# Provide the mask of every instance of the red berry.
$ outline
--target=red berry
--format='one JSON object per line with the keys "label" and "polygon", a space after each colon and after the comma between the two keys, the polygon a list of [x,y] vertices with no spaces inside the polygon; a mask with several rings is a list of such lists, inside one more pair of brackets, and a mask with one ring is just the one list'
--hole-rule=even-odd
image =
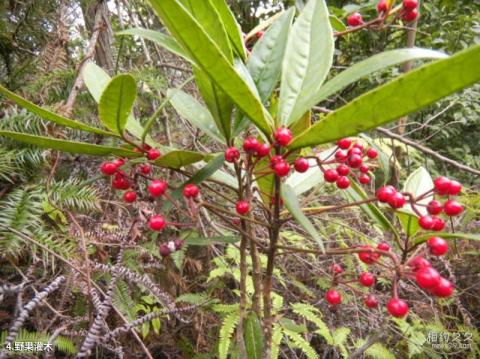
{"label": "red berry", "polygon": [[280,127],[282,128],[277,129],[274,135],[274,136],[276,143],[283,147],[286,146],[292,141],[293,137],[291,130],[285,127]]}
{"label": "red berry", "polygon": [[274,171],[277,176],[282,177],[286,176],[289,174],[290,168],[289,164],[285,161],[283,160],[279,162],[277,162],[274,166]]}
{"label": "red berry", "polygon": [[412,10],[417,8],[418,6],[418,1],[416,0],[403,0],[403,8],[407,10]]}
{"label": "red berry", "polygon": [[352,154],[348,159],[348,165],[353,168],[358,168],[362,165],[363,161],[361,156],[357,154]]}
{"label": "red berry", "polygon": [[101,164],[100,169],[103,174],[109,176],[114,175],[118,168],[117,165],[111,162],[105,162]]}
{"label": "red berry", "polygon": [[366,153],[368,158],[373,159],[375,159],[378,155],[378,154],[377,150],[373,148],[369,148]]}
{"label": "red berry", "polygon": [[361,184],[366,184],[370,183],[371,179],[367,174],[363,173],[359,176],[359,180]]}
{"label": "red berry", "polygon": [[360,13],[356,12],[355,12],[347,18],[347,21],[348,25],[353,27],[361,25],[363,23],[363,19]]}
{"label": "red berry", "polygon": [[442,219],[438,217],[434,216],[433,215],[434,223],[432,230],[435,231],[441,231],[445,228],[446,222]]}
{"label": "red berry", "polygon": [[395,317],[400,318],[406,316],[408,313],[409,308],[407,303],[403,300],[396,298],[392,298],[387,304],[387,309],[390,314]]}
{"label": "red berry", "polygon": [[428,215],[424,215],[419,218],[418,223],[420,226],[422,228],[426,230],[433,230],[435,224],[435,220],[434,217]]}
{"label": "red berry", "polygon": [[444,297],[449,297],[453,294],[454,290],[453,284],[449,281],[446,279],[442,277],[437,285],[431,290],[432,294],[436,296],[446,298]]}
{"label": "red berry", "polygon": [[275,155],[270,158],[270,167],[273,169],[275,166],[275,164],[280,162],[285,161],[281,155]]}
{"label": "red berry", "polygon": [[340,274],[340,273],[344,272],[344,270],[342,266],[338,264],[332,264],[331,269],[334,273]]}
{"label": "red berry", "polygon": [[383,203],[387,203],[391,201],[393,197],[397,192],[395,188],[392,186],[383,186],[376,192],[376,196],[379,201]]}
{"label": "red berry", "polygon": [[254,35],[259,39],[263,37],[265,32],[263,31],[259,31]]}
{"label": "red berry", "polygon": [[451,182],[449,178],[441,176],[443,177],[439,177],[434,180],[434,185],[436,192],[440,194],[441,195],[447,195],[450,188]]}
{"label": "red berry", "polygon": [[342,138],[344,139],[339,139],[336,143],[338,147],[345,150],[349,149],[353,141],[347,138]]}
{"label": "red berry", "polygon": [[186,185],[185,186],[183,190],[183,196],[187,198],[194,198],[198,196],[199,194],[199,188],[194,184],[191,183]]}
{"label": "red berry", "polygon": [[363,149],[359,147],[360,145],[357,143],[355,143],[352,148],[348,150],[348,155],[357,155],[362,156],[363,154]]}
{"label": "red berry", "polygon": [[338,174],[337,170],[333,169],[326,169],[324,173],[324,178],[326,182],[333,183],[339,178],[339,174]]}
{"label": "red berry", "polygon": [[390,246],[389,244],[385,242],[382,242],[377,245],[377,249],[385,251],[389,251],[390,250]]}
{"label": "red berry", "polygon": [[449,195],[456,195],[460,193],[462,189],[462,185],[457,181],[455,180],[451,180],[448,192]]}
{"label": "red berry", "polygon": [[148,185],[147,189],[152,196],[155,197],[162,196],[166,191],[168,187],[168,186],[167,182],[160,180],[154,180]]}
{"label": "red berry", "polygon": [[236,212],[241,215],[244,215],[248,213],[250,209],[250,205],[249,204],[247,201],[241,200],[243,201],[238,201],[236,205]]}
{"label": "red berry", "polygon": [[415,276],[417,284],[422,288],[425,289],[432,288],[438,285],[440,281],[441,276],[440,275],[434,268],[430,267],[423,267],[416,272],[416,276]]}
{"label": "red berry", "polygon": [[309,168],[309,164],[307,159],[300,157],[294,161],[294,167],[296,171],[302,173],[306,172]]}
{"label": "red berry", "polygon": [[350,168],[347,166],[342,164],[342,165],[337,166],[336,170],[339,175],[342,176],[347,176],[350,172]]}
{"label": "red berry", "polygon": [[368,165],[364,164],[362,164],[359,168],[360,172],[364,173],[368,173],[369,171],[370,170]]}
{"label": "red berry", "polygon": [[156,231],[160,231],[164,229],[166,225],[166,222],[163,216],[161,215],[152,215],[154,216],[150,217],[149,223],[149,227],[153,230]]}
{"label": "red berry", "polygon": [[254,137],[248,137],[244,140],[243,147],[244,151],[248,153],[252,153],[252,154],[256,152],[259,145],[259,144],[258,140]]}
{"label": "red berry", "polygon": [[416,257],[409,261],[408,265],[411,266],[414,271],[417,271],[423,268],[432,266],[431,265],[431,264],[428,260],[421,256],[416,256]]}
{"label": "red berry", "polygon": [[429,248],[431,254],[437,256],[441,256],[447,253],[448,251],[448,244],[443,238],[439,237],[432,237],[427,240],[427,245]]}
{"label": "red berry", "polygon": [[350,180],[345,176],[341,176],[337,179],[336,184],[339,189],[345,189],[349,187],[350,185]]}
{"label": "red berry", "polygon": [[444,211],[447,216],[456,216],[462,213],[464,209],[462,205],[457,201],[453,200],[449,200],[444,203]]}
{"label": "red berry", "polygon": [[377,5],[377,9],[378,13],[384,13],[388,12],[389,8],[386,0],[381,0]]}
{"label": "red berry", "polygon": [[417,19],[418,15],[418,10],[416,9],[411,9],[413,10],[408,10],[404,13],[403,18],[405,21],[410,22],[411,22]]}
{"label": "red berry", "polygon": [[371,246],[367,245],[360,247],[363,249],[365,249],[365,251],[359,252],[358,255],[359,259],[363,262],[367,264],[372,264],[376,262],[379,258],[380,256],[381,255],[372,251],[373,249]]}
{"label": "red berry", "polygon": [[125,160],[122,158],[119,158],[115,159],[112,163],[116,165],[117,167],[118,168],[124,165],[125,164]]}
{"label": "red berry", "polygon": [[360,155],[364,150],[364,146],[361,143],[357,142],[353,144],[353,148],[359,149],[360,150],[360,154],[359,152]]}
{"label": "red berry", "polygon": [[112,186],[114,189],[121,190],[126,190],[130,188],[130,182],[126,179],[123,177],[117,177],[112,180]]}
{"label": "red berry", "polygon": [[180,239],[175,239],[174,242],[175,248],[176,250],[180,250],[183,247],[184,241]]}
{"label": "red berry", "polygon": [[342,298],[339,292],[333,289],[331,289],[326,292],[325,297],[328,303],[329,303],[332,305],[337,305],[341,303],[342,299]]}
{"label": "red berry", "polygon": [[268,144],[262,143],[257,147],[256,154],[257,157],[261,158],[265,157],[270,154],[271,148]]}
{"label": "red berry", "polygon": [[346,160],[348,156],[348,152],[345,150],[339,150],[335,152],[335,157],[338,161],[342,162],[346,161]]}
{"label": "red berry", "polygon": [[135,202],[137,198],[137,194],[135,192],[131,191],[128,191],[124,193],[123,198],[125,202],[130,203]]}
{"label": "red berry", "polygon": [[364,272],[360,274],[359,278],[359,282],[364,286],[368,287],[372,286],[375,282],[376,279],[374,275],[368,272]]}
{"label": "red berry", "polygon": [[240,158],[240,154],[239,150],[235,147],[230,147],[226,149],[225,154],[225,160],[228,162],[232,163],[236,161]]}
{"label": "red berry", "polygon": [[406,204],[406,200],[403,194],[399,192],[396,192],[390,199],[388,203],[392,208],[396,209],[401,208]]}
{"label": "red berry", "polygon": [[147,175],[151,173],[151,169],[152,169],[150,164],[142,164],[140,167],[140,172],[145,175]]}
{"label": "red berry", "polygon": [[170,255],[171,253],[170,249],[167,244],[161,244],[159,248],[159,252],[162,257],[166,257]]}
{"label": "red berry", "polygon": [[161,156],[161,152],[157,149],[155,148],[151,148],[153,149],[148,150],[146,156],[148,160],[152,160],[152,161],[160,157]]}
{"label": "red berry", "polygon": [[433,200],[428,203],[427,208],[428,213],[434,215],[440,214],[443,210],[443,206],[440,202],[436,200]]}
{"label": "red berry", "polygon": [[368,294],[364,301],[364,304],[369,308],[376,308],[378,305],[379,304],[377,299],[376,298],[373,294]]}

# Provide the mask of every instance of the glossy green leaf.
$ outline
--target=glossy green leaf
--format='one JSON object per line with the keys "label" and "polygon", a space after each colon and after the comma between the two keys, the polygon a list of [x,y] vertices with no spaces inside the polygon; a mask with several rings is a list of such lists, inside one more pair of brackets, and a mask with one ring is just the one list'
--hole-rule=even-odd
{"label": "glossy green leaf", "polygon": [[206,73],[198,67],[194,65],[193,69],[197,86],[209,110],[212,115],[218,129],[224,138],[229,140],[231,135],[231,116],[233,108],[233,104],[230,99],[220,87],[216,85]]}
{"label": "glossy green leaf", "polygon": [[247,67],[255,83],[262,101],[267,101],[275,88],[281,76],[281,69],[290,28],[295,12],[294,8],[290,8],[268,28],[264,35],[254,46],[248,60]]}
{"label": "glossy green leaf", "polygon": [[199,24],[203,30],[215,43],[230,63],[233,63],[233,55],[228,36],[224,25],[221,20],[220,15],[216,8],[213,4],[211,0],[196,1],[188,0],[178,0]]}
{"label": "glossy green leaf", "polygon": [[307,101],[310,95],[318,90],[328,74],[333,61],[334,43],[333,32],[330,24],[328,10],[324,0],[310,0],[306,5],[300,15],[296,20],[289,35],[283,64],[278,116],[282,125],[290,125],[312,107]]}
{"label": "glossy green leaf", "polygon": [[215,125],[215,121],[209,111],[192,96],[180,90],[169,89],[166,95],[170,98],[170,102],[177,112],[194,126],[200,129],[214,140],[224,145],[225,141],[224,136],[220,133]]}
{"label": "glossy green leaf", "polygon": [[334,30],[339,32],[343,31],[347,29],[346,25],[337,17],[333,15],[330,15],[329,17],[331,25]]}
{"label": "glossy green leaf", "polygon": [[181,150],[173,150],[162,156],[159,159],[155,160],[155,164],[159,166],[164,167],[178,169],[185,166],[204,160],[204,155],[200,153],[196,152]]}
{"label": "glossy green leaf", "polygon": [[100,156],[115,155],[125,157],[138,157],[142,155],[132,151],[119,148],[104,146],[72,141],[63,140],[27,134],[8,131],[0,131],[0,135],[20,142],[48,149],[52,149],[75,154],[84,154],[96,156]]}
{"label": "glossy green leaf", "polygon": [[246,60],[246,53],[241,30],[240,26],[237,22],[233,13],[232,13],[225,0],[211,0],[217,11],[228,35],[231,44],[236,53],[241,59]]}
{"label": "glossy green leaf", "polygon": [[[109,75],[101,68],[92,62],[88,62],[83,68],[82,75],[86,86],[90,93],[97,103],[99,103],[101,96],[111,79]],[[127,121],[125,129],[138,139],[141,139],[144,130],[141,124],[132,116],[130,116]],[[145,142],[151,146],[159,148],[164,154],[170,150],[167,146],[162,146],[157,143],[148,135]]]}
{"label": "glossy green leaf", "polygon": [[[422,195],[428,191],[434,188],[433,180],[429,172],[424,167],[420,167],[409,175],[405,183],[403,191],[405,192],[412,193],[416,197]],[[428,196],[421,200],[416,202],[419,204],[424,206],[416,206],[416,209],[423,215],[428,214],[426,206],[433,198],[433,192],[432,195]],[[416,213],[410,208],[412,207],[407,205],[404,209],[405,210],[412,214]]]}
{"label": "glossy green leaf", "polygon": [[417,244],[421,244],[425,242],[431,237],[435,236],[444,238],[445,239],[462,239],[480,241],[480,235],[478,234],[462,233],[457,233],[437,232],[430,232],[432,233],[428,233],[422,234],[422,235],[415,238],[414,243]]}
{"label": "glossy green leaf", "polygon": [[261,359],[264,345],[263,338],[263,333],[262,326],[258,317],[255,312],[250,312],[247,317],[244,323],[244,338],[247,355],[247,359]]}
{"label": "glossy green leaf", "polygon": [[48,121],[55,123],[59,125],[64,126],[71,128],[85,131],[99,134],[109,136],[118,136],[114,133],[110,132],[87,125],[77,121],[66,118],[41,107],[19,96],[0,85],[0,94],[13,101],[18,105],[23,107],[34,114]]}
{"label": "glossy green leaf", "polygon": [[440,52],[426,49],[416,48],[407,48],[388,51],[375,55],[350,67],[323,85],[317,92],[312,94],[309,104],[313,106],[318,103],[325,100],[330,96],[338,92],[349,85],[373,73],[388,67],[400,64],[409,61],[423,59],[438,59],[447,58],[448,56]]}
{"label": "glossy green leaf", "polygon": [[261,131],[268,135],[272,132],[272,121],[267,111],[260,102],[260,99],[253,94],[248,85],[238,74],[227,58],[224,56],[219,48],[205,32],[201,26],[183,6],[176,0],[149,0],[161,20],[194,61],[231,99],[240,110],[250,118]]}
{"label": "glossy green leaf", "polygon": [[235,243],[239,241],[241,237],[233,236],[217,236],[215,237],[210,237],[206,238],[202,237],[198,238],[187,238],[185,241],[186,244],[194,246],[204,246],[219,243]]}
{"label": "glossy green leaf", "polygon": [[420,229],[420,227],[418,223],[418,217],[410,212],[396,210],[395,213],[404,231],[407,235],[409,237],[411,237],[415,235]]}
{"label": "glossy green leaf", "polygon": [[302,212],[300,204],[296,195],[293,189],[288,184],[284,184],[281,191],[284,202],[286,207],[290,213],[297,221],[317,243],[322,251],[324,251],[324,245],[322,239],[313,225],[304,213]]}
{"label": "glossy green leaf", "polygon": [[[399,238],[398,232],[393,224],[387,219],[379,208],[373,203],[361,204],[360,207],[364,213],[374,221],[382,228],[395,234],[396,237]],[[344,194],[353,202],[357,201],[361,201],[369,198],[368,196],[362,188],[357,182],[352,180],[351,182],[351,186],[345,190]]]}
{"label": "glossy green leaf", "polygon": [[134,78],[128,74],[122,74],[111,79],[101,96],[99,104],[99,116],[104,126],[119,134],[123,134],[129,116],[130,116],[136,97],[136,83]]}
{"label": "glossy green leaf", "polygon": [[162,33],[158,31],[151,30],[143,28],[134,28],[125,30],[115,33],[118,35],[126,35],[139,36],[145,39],[155,42],[159,46],[181,57],[187,61],[193,63],[193,61],[181,46],[177,43],[175,39],[168,35]]}
{"label": "glossy green leaf", "polygon": [[348,137],[398,119],[403,116],[420,109],[438,100],[464,88],[468,87],[480,80],[480,71],[472,71],[480,61],[480,44],[446,59],[439,60],[411,71],[357,98],[319,121],[308,130],[296,138],[288,148],[295,149],[330,142],[344,137]]}

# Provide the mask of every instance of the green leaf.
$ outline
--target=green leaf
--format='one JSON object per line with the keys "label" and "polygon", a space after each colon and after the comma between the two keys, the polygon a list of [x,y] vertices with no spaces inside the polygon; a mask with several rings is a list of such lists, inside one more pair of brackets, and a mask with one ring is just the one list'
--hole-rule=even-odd
{"label": "green leaf", "polygon": [[[92,96],[98,104],[103,93],[110,81],[110,77],[103,69],[92,62],[88,62],[83,68],[82,75],[86,86]],[[140,123],[132,116],[130,116],[127,121],[126,126],[127,131],[138,139],[141,139],[144,130]],[[146,143],[153,147],[158,147],[162,152],[166,152],[170,149],[157,143],[149,136],[147,136]]]}
{"label": "green leaf", "polygon": [[236,106],[254,122],[257,127],[267,135],[271,134],[273,125],[267,110],[263,106],[260,101],[250,89],[248,85],[239,75],[229,61],[210,37],[205,32],[201,26],[177,0],[149,0],[161,20],[194,61],[215,83],[219,87],[228,95]]}
{"label": "green leaf", "polygon": [[204,159],[205,156],[202,154],[197,152],[182,150],[174,150],[162,156],[159,159],[155,160],[155,164],[159,166],[164,167],[178,169],[187,165],[198,162]]}
{"label": "green leaf", "polygon": [[311,106],[323,101],[332,95],[338,92],[349,85],[375,72],[391,66],[397,65],[409,61],[421,59],[439,59],[449,57],[441,52],[426,49],[416,48],[407,48],[388,51],[375,55],[350,67],[326,83],[314,94],[310,102]]}
{"label": "green leaf", "polygon": [[204,246],[213,244],[218,243],[234,243],[238,242],[241,238],[234,236],[216,236],[218,237],[198,238],[187,238],[185,241],[186,244],[196,246]]}
{"label": "green leaf", "polygon": [[294,122],[310,109],[311,105],[306,100],[310,95],[318,90],[325,79],[332,65],[334,48],[334,40],[327,7],[324,0],[310,0],[296,20],[289,35],[283,65],[279,104],[279,116],[281,125],[288,125]]}
{"label": "green leaf", "polygon": [[331,26],[334,30],[339,32],[343,31],[347,29],[346,25],[337,17],[333,15],[330,15],[329,17]]}
{"label": "green leaf", "polygon": [[410,237],[414,236],[420,229],[420,227],[418,223],[418,217],[415,215],[409,212],[401,210],[396,210],[395,214],[399,220],[402,227],[407,236]]}
{"label": "green leaf", "polygon": [[[361,204],[360,208],[373,220],[382,228],[385,230],[390,230],[398,239],[399,237],[398,232],[393,224],[387,219],[379,208],[373,203]],[[347,197],[351,199],[352,202],[368,199],[368,196],[365,192],[357,182],[352,180],[351,182],[351,186],[344,192]]]}
{"label": "green leaf", "polygon": [[100,119],[105,126],[111,130],[116,132],[119,134],[123,134],[127,120],[131,113],[136,97],[136,83],[134,78],[128,74],[122,74],[111,79],[101,96],[99,104],[99,115]]}
{"label": "green leaf", "polygon": [[193,61],[181,46],[177,43],[175,39],[169,36],[158,31],[151,30],[143,28],[134,28],[125,30],[115,33],[118,35],[128,35],[139,36],[143,38],[154,42],[161,47],[181,57],[187,61],[193,64]]}
{"label": "green leaf", "polygon": [[111,132],[96,128],[67,118],[54,113],[41,107],[36,105],[29,101],[19,96],[0,85],[0,94],[13,101],[24,108],[45,120],[64,126],[71,128],[85,131],[99,134],[109,136],[117,136],[116,134]]}
{"label": "green leaf", "polygon": [[275,88],[281,76],[281,68],[287,42],[289,32],[295,12],[295,8],[291,8],[287,11],[271,25],[264,35],[255,45],[248,59],[247,67],[255,83],[262,101],[267,101]]}
{"label": "green leaf", "polygon": [[[421,195],[434,188],[433,180],[429,172],[424,167],[420,167],[412,173],[410,175],[405,182],[403,191],[406,192],[411,193],[416,197]],[[432,195],[428,196],[421,200],[415,202],[425,206],[416,206],[417,210],[423,215],[428,214],[426,206],[433,198],[433,192]],[[404,210],[412,214],[416,214],[411,208],[411,206],[405,206]]]}
{"label": "green leaf", "polygon": [[480,71],[471,71],[480,61],[480,44],[448,58],[428,64],[409,72],[357,98],[348,104],[335,111],[330,113],[293,141],[289,148],[296,149],[326,143],[344,137],[348,137],[398,119],[403,116],[420,109],[438,100],[464,88],[468,87],[480,80]]}
{"label": "green leaf", "polygon": [[21,142],[43,148],[58,150],[75,154],[84,154],[98,156],[115,155],[125,157],[138,157],[142,155],[132,151],[119,148],[104,146],[72,141],[62,140],[40,136],[26,134],[8,131],[0,131],[0,135]]}
{"label": "green leaf", "polygon": [[170,102],[177,112],[194,126],[200,129],[214,140],[222,144],[225,144],[225,138],[220,133],[215,125],[215,121],[209,111],[203,106],[192,96],[180,90],[169,89],[166,95],[170,98]]}
{"label": "green leaf", "polygon": [[456,232],[458,233],[436,232],[432,232],[430,233],[425,233],[415,238],[414,243],[417,244],[421,244],[427,241],[430,237],[435,236],[441,237],[445,239],[464,239],[471,240],[480,241],[480,234],[462,233]]}
{"label": "green leaf", "polygon": [[229,8],[225,0],[211,0],[217,11],[228,35],[231,44],[236,53],[241,59],[245,60],[246,58],[245,46],[244,46],[242,34],[240,26],[237,22],[234,15]]}
{"label": "green leaf", "polygon": [[244,324],[244,337],[247,354],[247,359],[262,359],[263,343],[263,336],[262,327],[260,321],[255,312],[251,312],[247,317]]}
{"label": "green leaf", "polygon": [[282,197],[284,201],[286,207],[292,215],[302,226],[315,240],[319,246],[322,251],[325,251],[323,241],[313,225],[307,217],[302,211],[297,197],[293,189],[289,185],[285,184],[282,187]]}

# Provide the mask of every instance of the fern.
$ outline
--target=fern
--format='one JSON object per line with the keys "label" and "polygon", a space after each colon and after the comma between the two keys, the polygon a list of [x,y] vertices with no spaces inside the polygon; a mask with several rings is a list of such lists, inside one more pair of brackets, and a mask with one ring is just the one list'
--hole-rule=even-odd
{"label": "fern", "polygon": [[[395,359],[395,355],[394,354],[390,352],[390,350],[380,343],[375,343],[372,345],[367,349],[366,349],[364,353],[367,358],[376,359]],[[367,340],[361,339],[357,341],[355,347],[359,348],[365,344]]]}
{"label": "fern", "polygon": [[238,324],[240,317],[239,311],[234,311],[227,315],[223,320],[219,335],[219,346],[218,344],[219,359],[226,359],[228,354],[228,350],[230,346],[232,336],[235,329]]}
{"label": "fern", "polygon": [[118,308],[120,312],[128,318],[130,322],[136,319],[135,301],[132,298],[130,291],[127,284],[121,280],[117,280],[116,286],[112,300],[113,305]]}
{"label": "fern", "polygon": [[97,191],[94,188],[83,181],[76,179],[71,179],[64,181],[55,181],[51,184],[49,197],[57,207],[68,209],[78,212],[85,212],[95,210],[99,208],[98,202],[99,200]]}
{"label": "fern", "polygon": [[[50,333],[31,332],[21,329],[15,339],[15,342],[28,343],[40,343],[45,344],[49,343],[49,339],[51,335]],[[76,346],[74,342],[70,339],[66,337],[62,336],[55,337],[54,343],[52,343],[54,347],[63,352],[67,354],[72,355],[76,353]],[[2,331],[0,334],[0,345],[3,349],[7,333],[7,331]],[[24,351],[23,353],[28,353]]]}
{"label": "fern", "polygon": [[278,358],[280,346],[283,337],[283,333],[282,328],[279,324],[274,324],[272,330],[272,340],[271,357],[274,358]]}
{"label": "fern", "polygon": [[286,336],[290,339],[293,345],[292,346],[299,349],[306,355],[308,359],[319,359],[318,355],[310,344],[310,343],[305,340],[303,336],[296,332],[283,328],[283,331]]}
{"label": "fern", "polygon": [[338,347],[344,357],[348,358],[348,351],[344,343],[345,343],[351,331],[349,328],[344,327],[340,327],[335,330],[332,335],[334,341],[334,345]]}
{"label": "fern", "polygon": [[176,298],[176,302],[183,302],[191,304],[196,304],[198,305],[203,303],[208,300],[208,295],[204,293],[188,293],[180,296]]}
{"label": "fern", "polygon": [[291,305],[293,311],[300,316],[311,322],[315,324],[318,329],[315,332],[323,337],[329,345],[334,345],[334,340],[327,325],[325,323],[319,316],[320,312],[317,308],[314,307],[309,304],[303,303],[295,303]]}
{"label": "fern", "polygon": [[212,309],[218,313],[225,313],[225,314],[234,312],[239,310],[239,304],[216,304],[212,306]]}

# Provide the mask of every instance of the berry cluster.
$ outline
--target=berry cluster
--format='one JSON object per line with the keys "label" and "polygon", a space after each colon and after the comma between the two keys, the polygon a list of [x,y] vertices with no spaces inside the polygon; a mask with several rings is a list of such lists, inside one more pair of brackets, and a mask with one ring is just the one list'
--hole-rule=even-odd
{"label": "berry cluster", "polygon": [[[412,22],[418,18],[418,0],[403,0],[402,7],[396,18],[400,18],[406,22]],[[366,25],[361,14],[359,12],[355,12],[348,16],[347,20],[347,24],[351,27],[356,27]],[[384,20],[389,14],[391,10],[389,4],[386,0],[380,0],[377,4],[377,9],[380,19]]]}
{"label": "berry cluster", "polygon": [[[121,167],[127,167],[127,161],[120,158],[110,162],[105,162],[101,164],[100,169],[101,173],[106,176],[112,177],[111,183],[112,189],[125,191],[122,197],[126,203],[135,203],[139,197],[145,199],[154,200],[163,196],[172,202],[173,200],[167,193],[169,186],[167,182],[163,180],[150,177],[153,171],[152,164],[148,163],[132,164],[128,173]],[[169,224],[177,226],[181,224],[168,222],[162,214],[152,214],[148,220],[148,226],[151,230],[159,232],[163,230]],[[186,201],[191,204],[200,194],[199,188],[194,184],[186,184],[183,190],[183,195]],[[177,240],[160,245],[160,254],[164,257],[181,248],[183,241]],[[144,150],[145,156],[149,161],[153,161],[159,158],[161,154],[159,150],[145,145]],[[146,181],[146,191],[142,191],[140,181]],[[136,149],[137,153],[142,150]]]}

